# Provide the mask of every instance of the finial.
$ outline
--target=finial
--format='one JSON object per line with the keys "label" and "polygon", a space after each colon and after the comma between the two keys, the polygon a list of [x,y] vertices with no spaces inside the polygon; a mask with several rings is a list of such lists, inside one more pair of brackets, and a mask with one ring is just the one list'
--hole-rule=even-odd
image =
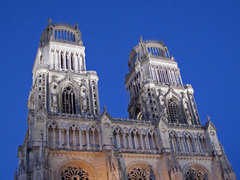
{"label": "finial", "polygon": [[142,36],[140,36],[140,42],[142,42]]}
{"label": "finial", "polygon": [[163,45],[164,45],[164,43],[162,39],[160,43]]}
{"label": "finial", "polygon": [[210,117],[207,115],[206,119],[209,121],[210,121]]}
{"label": "finial", "polygon": [[106,111],[106,109],[107,109],[105,105],[104,104],[103,110]]}
{"label": "finial", "polygon": [[48,20],[47,20],[49,24],[50,26],[52,22],[52,19],[48,18]]}
{"label": "finial", "polygon": [[75,29],[78,29],[78,23],[75,24]]}

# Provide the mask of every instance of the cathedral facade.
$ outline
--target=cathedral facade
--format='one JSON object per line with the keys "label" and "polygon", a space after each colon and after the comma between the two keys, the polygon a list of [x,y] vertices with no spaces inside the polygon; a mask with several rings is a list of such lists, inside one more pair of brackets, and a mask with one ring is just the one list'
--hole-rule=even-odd
{"label": "cathedral facade", "polygon": [[153,40],[145,41],[140,38],[140,42],[131,50],[128,63],[129,72],[126,76],[125,86],[128,93],[129,103],[128,107],[129,119],[112,118],[104,106],[102,114],[100,110],[98,88],[98,77],[96,71],[86,71],[85,52],[80,31],[77,24],[73,26],[61,23],[53,24],[50,19],[47,26],[42,34],[33,68],[32,87],[27,104],[28,108],[28,127],[23,144],[18,149],[19,167],[15,174],[14,180],[196,180],[236,180],[236,176],[218,139],[215,127],[209,117],[205,125],[201,124],[193,94],[194,90],[190,84],[183,85],[178,64],[170,54],[163,42]]}

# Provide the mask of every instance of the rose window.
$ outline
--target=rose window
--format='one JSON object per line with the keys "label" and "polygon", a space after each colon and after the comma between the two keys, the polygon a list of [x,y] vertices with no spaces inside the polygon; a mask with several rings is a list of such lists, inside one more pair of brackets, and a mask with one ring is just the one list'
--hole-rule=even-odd
{"label": "rose window", "polygon": [[61,180],[89,180],[89,176],[86,170],[80,168],[76,166],[74,166],[66,168],[62,171],[61,176]]}
{"label": "rose window", "polygon": [[129,171],[128,176],[128,180],[152,180],[151,175],[151,173],[149,169],[145,169],[138,167],[139,168],[135,168]]}
{"label": "rose window", "polygon": [[185,174],[185,180],[208,180],[207,176],[208,175],[198,170],[194,169],[189,169]]}

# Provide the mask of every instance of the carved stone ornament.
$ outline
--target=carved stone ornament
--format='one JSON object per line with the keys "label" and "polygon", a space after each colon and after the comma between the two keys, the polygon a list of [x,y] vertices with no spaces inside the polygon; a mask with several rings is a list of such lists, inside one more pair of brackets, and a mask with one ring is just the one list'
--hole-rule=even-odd
{"label": "carved stone ornament", "polygon": [[210,131],[210,134],[213,136],[216,134],[212,131]]}
{"label": "carved stone ornament", "polygon": [[110,127],[110,124],[107,122],[106,122],[102,125],[104,125],[104,127],[107,127],[105,128]]}
{"label": "carved stone ornament", "polygon": [[42,117],[37,117],[37,122],[44,122],[44,118]]}
{"label": "carved stone ornament", "polygon": [[89,180],[89,176],[87,171],[76,166],[73,166],[71,167],[66,168],[62,171],[61,176],[61,180]]}

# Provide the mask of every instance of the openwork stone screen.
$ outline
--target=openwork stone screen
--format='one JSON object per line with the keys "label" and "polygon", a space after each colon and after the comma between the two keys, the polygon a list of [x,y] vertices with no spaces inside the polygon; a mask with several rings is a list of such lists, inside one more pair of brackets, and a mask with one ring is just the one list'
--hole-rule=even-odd
{"label": "openwork stone screen", "polygon": [[145,169],[140,167],[136,167],[138,168],[135,168],[129,171],[128,176],[128,180],[155,180],[153,179],[152,178],[150,169],[145,168]]}
{"label": "openwork stone screen", "polygon": [[66,168],[62,171],[61,176],[61,180],[90,180],[89,177],[88,173],[87,171],[76,166],[74,166]]}
{"label": "openwork stone screen", "polygon": [[183,180],[208,180],[208,178],[207,174],[204,173],[196,169],[188,169],[188,170],[185,174],[185,179]]}

